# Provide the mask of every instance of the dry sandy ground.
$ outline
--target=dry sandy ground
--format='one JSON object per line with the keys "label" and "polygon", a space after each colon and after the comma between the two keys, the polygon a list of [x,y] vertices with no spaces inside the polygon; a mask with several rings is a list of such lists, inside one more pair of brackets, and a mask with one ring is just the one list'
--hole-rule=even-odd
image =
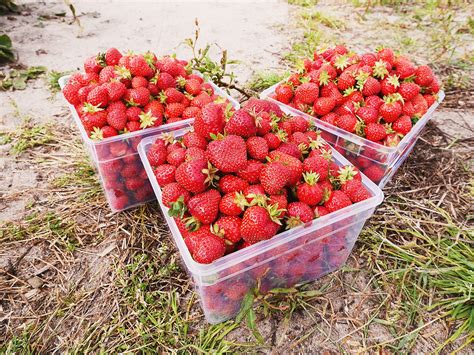
{"label": "dry sandy ground", "polygon": [[[125,49],[140,50],[151,49],[159,53],[175,52],[185,58],[190,53],[180,42],[194,33],[194,19],[198,17],[201,27],[201,43],[217,43],[228,50],[230,58],[241,60],[234,70],[241,83],[246,82],[256,70],[282,68],[280,54],[289,49],[290,32],[295,33],[292,17],[295,9],[281,1],[252,2],[248,1],[239,2],[179,3],[170,2],[162,3],[147,2],[133,3],[119,2],[112,6],[107,2],[74,1],[82,28],[68,22],[71,18],[55,17],[55,13],[67,11],[63,3],[31,4],[22,16],[0,17],[0,28],[6,28],[14,43],[21,62],[28,66],[43,65],[52,70],[65,71],[79,68],[85,55],[91,54],[112,46]],[[20,220],[25,213],[32,198],[41,199],[42,190],[55,171],[44,177],[31,163],[7,154],[11,146],[0,146],[0,221]],[[52,122],[69,127],[73,127],[60,94],[52,97],[41,79],[28,84],[26,91],[0,92],[0,130],[11,129],[21,123],[21,118],[14,113],[18,110],[23,115],[31,115],[35,122]],[[365,277],[361,272],[354,280],[342,273],[334,280],[344,279],[340,286],[347,297],[340,299],[334,298],[335,311],[355,318],[376,306],[365,301],[364,293],[352,292],[353,288],[364,291]],[[284,348],[289,336],[301,335],[311,321],[301,315],[293,320],[300,323],[289,332],[286,324],[276,324],[271,320],[264,321],[258,325],[265,336],[275,331],[273,347],[276,352]],[[473,114],[441,110],[436,113],[435,122],[448,122],[447,129],[452,136],[462,138],[472,136],[474,121]],[[337,350],[339,345],[333,342],[343,338],[350,329],[346,323],[333,323],[330,343],[327,335],[317,330],[299,350],[306,351],[329,347]],[[370,329],[374,341],[383,341],[391,337],[385,328],[374,324]],[[352,338],[346,346],[355,351],[364,345]],[[365,261],[354,255],[349,265],[360,267]],[[0,251],[0,266],[5,264],[7,255]],[[237,333],[232,336],[241,341],[246,340]],[[95,259],[86,261],[86,265],[94,265]],[[16,192],[24,192],[19,199]],[[431,329],[433,333],[443,330]],[[323,286],[321,281],[315,287]]]}

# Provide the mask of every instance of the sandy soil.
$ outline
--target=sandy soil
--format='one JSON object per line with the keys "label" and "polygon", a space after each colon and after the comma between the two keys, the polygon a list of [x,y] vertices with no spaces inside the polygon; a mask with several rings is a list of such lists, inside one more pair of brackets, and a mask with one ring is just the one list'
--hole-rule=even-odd
{"label": "sandy soil", "polygon": [[[229,57],[241,61],[234,69],[241,83],[246,82],[254,72],[265,69],[282,68],[280,53],[289,49],[290,32],[295,33],[293,16],[296,9],[281,1],[247,2],[172,3],[156,3],[145,1],[138,4],[121,2],[113,7],[107,2],[74,1],[82,28],[70,23],[71,17],[58,17],[53,14],[66,11],[64,3],[30,4],[22,16],[0,17],[0,28],[6,28],[18,51],[20,62],[28,66],[43,65],[52,70],[74,70],[80,67],[84,56],[112,46],[135,50],[151,49],[159,53],[175,53],[186,58],[190,51],[179,43],[185,38],[192,36],[194,31],[194,19],[198,17],[201,27],[201,43],[217,43],[228,50]],[[343,319],[356,319],[362,325],[376,305],[367,296],[367,276],[362,272],[364,260],[356,254],[350,258],[349,266],[360,271],[347,273],[339,272],[321,303],[321,311],[327,304],[337,316],[329,323],[317,314],[316,321],[302,314],[296,315],[291,326],[273,319],[262,320],[258,325],[264,337],[273,334],[273,342],[269,351],[285,353],[290,351],[305,352],[319,350],[339,351],[342,347],[347,351],[355,352],[366,347],[357,338],[345,336],[356,327]],[[28,211],[30,201],[44,199],[44,190],[56,172],[52,170],[46,174],[35,167],[34,162],[8,154],[11,147],[7,144],[0,147],[0,221],[20,220]],[[35,80],[24,91],[0,92],[0,131],[15,128],[26,114],[35,122],[53,122],[69,130],[74,129],[60,94],[52,97],[43,81]],[[94,286],[107,284],[109,276],[107,269],[117,255],[116,251],[107,247],[123,234],[118,229],[108,240],[83,251],[75,260],[63,260],[68,269],[58,278],[72,280],[72,284],[82,283],[82,291],[94,294],[94,298],[107,291]],[[434,116],[434,125],[444,122],[444,128],[453,138],[470,138],[474,129],[474,115],[470,112],[439,109]],[[44,249],[34,246],[25,258],[25,264],[36,265],[48,256]],[[389,330],[373,323],[369,331],[373,336],[371,340],[383,342],[391,337]],[[16,250],[0,250],[0,267],[6,268],[12,254],[19,256],[26,252],[25,248]],[[305,342],[291,349],[285,348],[289,342],[312,328],[316,329]],[[246,342],[248,334],[237,330],[231,337]],[[59,349],[74,340],[65,336],[56,343]],[[36,287],[25,296],[34,299]],[[421,341],[418,350],[431,349]],[[55,152],[56,157],[69,148],[65,147]],[[316,289],[324,284],[325,279],[315,284]],[[100,314],[100,310],[90,308],[90,312]]]}

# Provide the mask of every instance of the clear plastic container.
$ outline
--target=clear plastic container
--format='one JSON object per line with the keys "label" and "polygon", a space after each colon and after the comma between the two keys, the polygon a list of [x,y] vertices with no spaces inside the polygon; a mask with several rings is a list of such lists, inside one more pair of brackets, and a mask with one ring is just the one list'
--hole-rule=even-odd
{"label": "clear plastic container", "polygon": [[322,131],[322,137],[346,158],[374,181],[381,189],[389,181],[399,167],[404,161],[413,148],[423,129],[432,116],[433,113],[445,97],[444,92],[439,92],[438,97],[438,101],[433,104],[422,118],[416,123],[408,134],[402,138],[397,146],[393,147],[385,146],[368,140],[355,134],[346,131],[282,103],[275,99],[275,89],[280,84],[279,82],[261,93],[260,98],[269,100],[278,104],[284,111],[303,116],[308,119],[312,119],[317,127]]}
{"label": "clear plastic container", "polygon": [[[254,288],[259,287],[259,292],[264,293],[274,288],[287,288],[297,284],[313,281],[339,268],[345,263],[366,220],[373,215],[374,209],[383,201],[383,194],[379,187],[366,177],[362,176],[363,183],[370,193],[371,198],[309,222],[306,224],[279,234],[269,240],[264,241],[222,257],[211,264],[200,264],[194,261],[173,218],[168,216],[168,209],[162,204],[161,191],[147,158],[146,154],[150,147],[159,136],[144,138],[137,148],[163,213],[188,272],[194,281],[208,323],[218,323],[234,317],[239,312],[244,296]],[[333,150],[334,160],[340,166],[351,164],[340,154]],[[176,137],[184,135],[186,128],[174,133]]]}
{"label": "clear plastic container", "polygon": [[[114,212],[129,209],[155,199],[152,189],[137,152],[137,145],[145,137],[172,131],[185,127],[192,123],[194,119],[190,119],[124,134],[97,141],[92,140],[87,134],[73,105],[67,103],[73,118],[81,134],[83,142],[98,171],[108,204]],[[210,82],[216,94],[229,100],[236,109],[240,108],[239,103],[214,84]],[[58,80],[62,90],[70,76],[64,76]]]}

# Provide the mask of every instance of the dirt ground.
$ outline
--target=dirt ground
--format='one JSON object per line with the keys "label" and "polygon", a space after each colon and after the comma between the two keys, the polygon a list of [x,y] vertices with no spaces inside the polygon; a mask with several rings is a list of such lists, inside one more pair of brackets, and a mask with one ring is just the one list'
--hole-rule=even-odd
{"label": "dirt ground", "polygon": [[[42,78],[29,82],[26,90],[0,92],[0,132],[19,130],[28,118],[31,125],[44,125],[46,142],[19,155],[10,152],[15,141],[0,146],[0,222],[4,227],[0,239],[0,342],[8,345],[7,351],[60,352],[70,349],[81,352],[102,350],[140,352],[133,344],[136,339],[144,339],[142,332],[159,332],[164,328],[175,341],[175,346],[165,340],[156,341],[153,346],[165,352],[210,351],[223,352],[232,351],[230,344],[237,344],[239,351],[275,353],[353,352],[406,351],[406,343],[412,353],[431,353],[456,331],[456,324],[436,318],[437,314],[429,314],[415,326],[407,327],[403,337],[399,336],[397,322],[407,316],[408,311],[400,307],[392,291],[372,286],[374,274],[366,270],[373,260],[365,242],[359,243],[345,268],[310,285],[310,289],[321,291],[310,303],[290,298],[283,300],[282,305],[300,305],[290,317],[276,311],[268,317],[259,316],[258,327],[266,342],[259,346],[246,326],[236,327],[210,345],[203,340],[218,328],[209,328],[205,323],[185,271],[179,265],[178,256],[155,204],[115,215],[110,213],[61,95],[51,93]],[[0,16],[0,28],[9,34],[18,53],[19,61],[26,66],[42,65],[51,70],[66,71],[79,69],[84,57],[108,47],[137,50],[150,49],[158,53],[176,52],[181,57],[189,56],[189,50],[180,42],[194,34],[194,18],[199,18],[202,43],[215,43],[228,50],[229,57],[240,61],[232,68],[242,86],[257,72],[286,69],[290,64],[282,58],[294,40],[301,37],[304,29],[298,22],[300,8],[282,1],[236,2],[142,2],[136,3],[75,1],[74,5],[81,24],[73,23],[71,14],[63,2],[27,3],[21,14]],[[474,134],[474,111],[467,98],[453,95],[437,111],[411,156],[384,191],[390,204],[399,193],[421,203],[423,198],[409,194],[432,184],[443,164],[462,161],[464,166],[458,164],[447,174],[455,189],[470,187],[464,172],[472,169]],[[176,329],[146,324],[127,301],[141,302],[145,291],[136,286],[134,276],[144,283],[148,280],[154,291],[175,293],[180,305],[192,309],[184,318],[190,334],[183,335]],[[365,231],[382,229],[397,215],[381,207]],[[145,273],[143,255],[153,261],[147,267],[165,276],[148,279],[139,272]],[[320,9],[331,14],[350,13],[350,8],[322,4]],[[455,216],[466,223],[469,206],[451,205]],[[450,196],[442,197],[432,188],[428,195],[439,198],[438,208],[451,201]],[[357,32],[345,34],[346,41],[353,42],[364,27],[357,21]],[[445,351],[458,349],[466,338],[447,346]],[[377,32],[371,29],[366,37],[376,42]],[[470,353],[468,345],[459,352]],[[382,19],[385,13],[381,10],[377,16]],[[124,296],[129,290],[135,293],[131,296]],[[387,21],[395,21],[390,14]]]}

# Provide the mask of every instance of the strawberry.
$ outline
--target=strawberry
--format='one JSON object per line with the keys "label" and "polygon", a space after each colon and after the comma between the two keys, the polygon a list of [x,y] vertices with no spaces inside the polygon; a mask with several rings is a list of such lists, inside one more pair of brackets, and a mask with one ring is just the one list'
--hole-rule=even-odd
{"label": "strawberry", "polygon": [[309,127],[309,123],[304,117],[300,116],[292,116],[289,120],[290,123],[292,128],[292,132],[304,132],[308,131]]}
{"label": "strawberry", "polygon": [[364,174],[371,180],[376,183],[380,182],[384,175],[385,171],[381,168],[378,166],[374,164],[372,164],[363,171]]}
{"label": "strawberry", "polygon": [[168,163],[176,167],[177,167],[185,161],[186,149],[180,147],[168,153],[167,160]]}
{"label": "strawberry", "polygon": [[330,213],[328,209],[326,207],[322,206],[316,206],[314,209],[314,214],[316,218],[318,218],[326,215]]}
{"label": "strawberry", "polygon": [[255,184],[259,183],[260,179],[260,172],[264,165],[262,162],[254,160],[248,160],[247,164],[245,168],[237,172],[237,175],[251,184]]}
{"label": "strawberry", "polygon": [[245,109],[240,109],[236,111],[228,121],[225,126],[225,130],[226,134],[237,135],[246,138],[256,135],[256,127],[255,120]]}
{"label": "strawberry", "polygon": [[301,153],[302,155],[300,148],[295,143],[291,142],[282,142],[284,143],[280,144],[276,150],[277,151],[281,152],[294,157],[297,159],[301,159]]}
{"label": "strawberry", "polygon": [[176,81],[173,76],[165,72],[159,72],[161,73],[157,74],[156,84],[159,90],[166,90],[167,88],[171,88],[176,86]]}
{"label": "strawberry", "polygon": [[272,130],[272,120],[269,113],[265,112],[263,112],[256,118],[255,122],[257,130],[256,131],[257,135],[262,136],[264,136]]}
{"label": "strawberry", "polygon": [[191,131],[186,133],[183,137],[183,139],[182,143],[183,143],[185,147],[189,148],[193,147],[197,147],[201,149],[205,150],[207,146],[207,142],[205,138],[202,136],[193,131]]}
{"label": "strawberry", "polygon": [[372,77],[368,77],[363,85],[363,86],[361,91],[364,96],[368,96],[377,95],[381,90],[381,86],[380,82],[376,79]]}
{"label": "strawberry", "polygon": [[420,118],[425,114],[428,109],[428,106],[423,96],[424,95],[419,94],[414,97],[412,101],[414,110],[415,111],[414,116]]}
{"label": "strawberry", "polygon": [[310,222],[314,217],[314,213],[310,206],[303,202],[293,202],[288,204],[287,213],[287,219],[286,221],[287,229],[293,228],[299,225]]}
{"label": "strawberry", "polygon": [[247,200],[248,204],[253,205],[257,204],[261,205],[265,205],[267,199],[265,194],[265,190],[261,184],[258,184],[254,185],[249,185],[243,192],[243,193]]}
{"label": "strawberry", "polygon": [[175,182],[175,175],[176,167],[172,165],[167,164],[163,164],[158,166],[154,169],[154,174],[156,178],[158,183],[160,186],[164,186],[170,183]]}
{"label": "strawberry", "polygon": [[342,192],[344,192],[349,198],[353,203],[356,203],[367,199],[370,198],[370,194],[364,186],[360,180],[356,180],[354,179],[346,182],[341,188]]}
{"label": "strawberry", "polygon": [[356,116],[363,120],[363,121],[366,125],[370,123],[374,123],[377,122],[378,116],[378,111],[376,108],[369,106],[363,106],[359,108],[358,108],[356,112]]}
{"label": "strawberry", "polygon": [[143,55],[134,55],[134,56],[130,58],[130,60],[129,64],[131,73],[135,76],[142,76],[148,78],[152,77],[154,73],[153,71],[148,64]]}
{"label": "strawberry", "polygon": [[278,216],[278,218],[282,218],[284,217],[286,213],[286,209],[288,204],[288,200],[286,190],[282,190],[285,191],[281,194],[275,195],[270,195],[268,199],[267,204],[268,206],[275,205],[278,210],[281,210],[281,212]]}
{"label": "strawberry", "polygon": [[185,108],[183,104],[179,103],[171,103],[167,105],[165,109],[165,116],[168,118],[176,118],[181,117],[183,113]]}
{"label": "strawberry", "polygon": [[81,101],[78,95],[78,91],[82,88],[81,84],[73,82],[68,82],[63,89],[63,94],[65,98],[70,104],[75,105],[79,104]]}
{"label": "strawberry", "polygon": [[293,90],[291,86],[287,84],[281,84],[276,87],[275,91],[277,100],[285,104],[291,103],[290,102],[293,97]]}
{"label": "strawberry", "polygon": [[212,99],[207,93],[203,92],[202,93],[192,99],[191,104],[191,106],[195,107],[202,108],[213,101]]}
{"label": "strawberry", "polygon": [[304,83],[302,84],[296,88],[295,93],[295,99],[303,103],[307,104],[311,104],[318,98],[319,92],[319,86],[313,83]]}
{"label": "strawberry", "polygon": [[101,70],[103,66],[98,63],[97,58],[96,56],[94,56],[87,58],[84,62],[84,71],[87,73],[94,73],[98,74]]}
{"label": "strawberry", "polygon": [[239,177],[232,175],[224,175],[219,181],[219,189],[223,192],[221,193],[227,194],[233,192],[239,192],[245,190],[249,185],[249,183],[245,180]]}
{"label": "strawberry", "polygon": [[97,127],[92,131],[90,135],[91,139],[96,140],[100,140],[114,136],[118,135],[118,133],[116,129],[110,126],[106,125],[99,129]]}
{"label": "strawberry", "polygon": [[199,80],[190,78],[192,79],[188,79],[185,84],[185,91],[194,96],[198,95],[201,91],[201,83]]}
{"label": "strawberry", "polygon": [[215,221],[218,215],[219,209],[219,205],[221,197],[218,191],[214,189],[212,189],[205,192],[197,194],[190,198],[187,204],[188,210],[191,215],[198,221],[204,224],[210,224]]}
{"label": "strawberry", "polygon": [[390,75],[386,77],[381,81],[381,91],[383,95],[388,95],[393,94],[397,91],[400,86],[399,77],[396,75]]}
{"label": "strawberry", "polygon": [[148,86],[148,80],[145,78],[141,76],[136,76],[134,77],[133,77],[131,82],[132,88],[136,88],[141,87],[147,88]]}
{"label": "strawberry", "polygon": [[105,60],[107,65],[110,66],[114,66],[118,64],[120,59],[122,56],[122,55],[119,50],[118,50],[115,48],[110,48],[106,50],[105,55]]}
{"label": "strawberry", "polygon": [[87,98],[87,102],[92,105],[98,107],[106,107],[109,101],[109,97],[108,92],[106,87],[101,85],[102,86],[97,86],[95,87],[88,93]]}
{"label": "strawberry", "polygon": [[226,250],[225,243],[223,239],[211,233],[209,226],[202,226],[203,231],[200,236],[196,241],[195,245],[193,249],[192,256],[195,261],[202,264],[209,264],[223,256],[224,256]]}
{"label": "strawberry", "polygon": [[220,237],[224,238],[226,243],[234,244],[238,243],[241,239],[241,232],[240,232],[242,221],[241,219],[235,216],[223,216],[217,220],[213,226],[213,232]]}
{"label": "strawberry", "polygon": [[377,59],[382,60],[390,64],[391,65],[393,65],[395,60],[395,56],[393,50],[389,48],[384,48],[380,50],[376,53]]}
{"label": "strawberry", "polygon": [[333,110],[336,104],[336,102],[334,98],[330,97],[318,97],[314,103],[313,108],[314,115],[315,114],[319,116],[323,116],[327,114]]}
{"label": "strawberry", "polygon": [[337,190],[332,192],[328,200],[324,203],[324,207],[325,207],[330,211],[328,212],[333,212],[346,207],[350,206],[352,203],[348,196],[343,192],[339,190]]}
{"label": "strawberry", "polygon": [[419,85],[424,87],[428,87],[433,81],[434,80],[434,76],[433,72],[430,67],[429,67],[425,65],[418,66],[415,72],[415,83]]}
{"label": "strawberry", "polygon": [[329,113],[320,118],[321,121],[326,122],[332,125],[335,125],[335,122],[338,117],[339,117],[336,113],[332,112],[330,113]]}
{"label": "strawberry", "polygon": [[253,244],[263,240],[271,239],[278,231],[281,223],[278,218],[281,211],[275,210],[269,210],[260,206],[250,206],[244,213],[241,225],[241,235],[243,240],[249,243]]}
{"label": "strawberry", "polygon": [[127,122],[127,118],[126,113],[120,110],[115,110],[110,112],[109,112],[107,116],[107,123],[118,131],[120,131],[124,129]]}
{"label": "strawberry", "polygon": [[245,168],[247,163],[247,153],[245,141],[242,137],[235,135],[228,135],[221,139],[210,142],[207,147],[206,152],[209,160],[216,168],[225,173],[237,172],[240,170]]}
{"label": "strawberry", "polygon": [[328,161],[323,156],[319,155],[315,155],[307,158],[303,161],[303,171],[306,173],[316,173],[319,177],[319,181],[323,181],[327,179],[329,172],[329,165]]}
{"label": "strawberry", "polygon": [[288,182],[288,171],[282,163],[278,162],[272,162],[266,164],[262,169],[260,175],[260,181],[265,191],[269,194],[279,194]]}
{"label": "strawberry", "polygon": [[146,180],[143,179],[139,177],[131,177],[127,179],[126,178],[125,184],[126,188],[131,191],[133,191],[137,190],[145,184]]}
{"label": "strawberry", "polygon": [[115,81],[108,83],[105,85],[108,95],[110,102],[112,103],[119,100],[125,95],[127,90],[125,85],[120,82]]}
{"label": "strawberry", "polygon": [[[162,202],[166,207],[171,208],[176,203],[181,204],[180,206],[187,204],[190,198],[190,193],[176,182],[173,182],[166,185],[162,188]],[[174,206],[177,207],[179,206]]]}
{"label": "strawberry", "polygon": [[246,145],[248,154],[252,159],[264,161],[269,152],[269,148],[267,142],[264,138],[256,136],[247,139]]}
{"label": "strawberry", "polygon": [[370,96],[365,99],[365,105],[369,107],[375,108],[377,111],[384,102],[383,99],[378,96]]}
{"label": "strawberry", "polygon": [[337,86],[339,90],[344,91],[354,86],[356,82],[355,75],[354,77],[354,72],[350,70],[344,70],[346,71],[342,72],[337,81]]}
{"label": "strawberry", "polygon": [[130,107],[126,109],[126,115],[128,120],[133,121],[140,121],[140,117],[139,117],[142,112],[141,108],[133,106]]}
{"label": "strawberry", "polygon": [[303,166],[302,162],[298,159],[285,153],[276,151],[272,151],[269,155],[271,161],[279,161],[287,168],[289,172],[289,176],[288,183],[290,186],[294,186],[300,179],[302,175],[303,171]]}
{"label": "strawberry", "polygon": [[398,90],[398,92],[402,97],[405,101],[407,101],[411,100],[417,95],[420,93],[420,86],[414,83],[410,82],[403,82]]}
{"label": "strawberry", "polygon": [[383,142],[385,146],[394,147],[398,145],[401,139],[400,136],[400,134],[396,133],[389,133],[391,134],[387,134],[387,135]]}
{"label": "strawberry", "polygon": [[209,166],[207,160],[200,160],[196,159],[191,161],[184,162],[176,168],[175,178],[178,183],[187,190],[191,192],[196,194],[205,191],[208,185],[212,182],[215,169]]}
{"label": "strawberry", "polygon": [[81,118],[81,120],[85,128],[90,131],[93,131],[95,127],[100,128],[104,127],[107,123],[107,119],[108,115],[106,111],[97,111],[95,112],[88,112],[84,114]]}
{"label": "strawberry", "polygon": [[167,152],[163,141],[161,140],[157,140],[150,148],[148,152],[147,153],[147,158],[151,166],[158,166],[164,164],[166,161],[167,156]]}
{"label": "strawberry", "polygon": [[242,192],[232,192],[224,195],[221,200],[219,205],[219,209],[221,213],[226,215],[233,216],[237,216],[241,214],[248,205],[246,197],[244,196]]}
{"label": "strawberry", "polygon": [[271,132],[266,134],[265,134],[263,138],[265,139],[270,150],[273,150],[278,148],[281,143],[283,139],[286,139],[286,134],[280,132],[277,134]]}
{"label": "strawberry", "polygon": [[341,128],[349,132],[355,132],[357,123],[357,118],[352,114],[344,114],[344,115],[337,117],[335,121],[336,126]]}
{"label": "strawberry", "polygon": [[299,201],[300,201],[311,206],[318,204],[322,200],[323,196],[323,191],[319,185],[317,184],[319,177],[316,173],[304,173],[303,176],[304,182],[298,184],[297,186],[296,195]]}
{"label": "strawberry", "polygon": [[383,140],[386,136],[387,135],[385,127],[381,124],[377,123],[369,123],[364,129],[365,136],[368,140],[376,142],[379,141]]}
{"label": "strawberry", "polygon": [[194,129],[196,133],[210,140],[210,134],[214,134],[223,133],[225,124],[224,115],[223,109],[221,105],[211,103],[202,108],[202,114],[195,119],[194,125]]}
{"label": "strawberry", "polygon": [[379,112],[385,121],[389,123],[393,122],[401,115],[402,111],[402,106],[399,101],[391,102],[393,101],[388,101],[386,102],[380,106]]}
{"label": "strawberry", "polygon": [[191,147],[187,149],[186,148],[185,156],[185,160],[188,161],[194,160],[197,159],[206,159],[206,154],[204,150],[200,148],[196,147]]}
{"label": "strawberry", "polygon": [[201,113],[201,109],[197,107],[193,107],[191,106],[185,108],[182,115],[183,120],[186,119],[198,117]]}
{"label": "strawberry", "polygon": [[428,107],[431,107],[437,100],[435,96],[434,95],[426,94],[422,96],[424,97],[422,98],[424,98],[426,102]]}
{"label": "strawberry", "polygon": [[125,93],[125,98],[131,105],[136,106],[144,106],[149,103],[150,97],[150,93],[148,89],[143,87],[139,87],[139,88],[127,90],[126,95]]}
{"label": "strawberry", "polygon": [[396,61],[394,65],[395,67],[395,73],[402,79],[408,78],[409,77],[415,74],[416,70],[415,66],[408,60],[404,58],[400,57],[396,60]]}
{"label": "strawberry", "polygon": [[412,127],[412,122],[409,116],[404,115],[397,118],[397,119],[392,125],[393,130],[403,135],[405,135],[409,133]]}

